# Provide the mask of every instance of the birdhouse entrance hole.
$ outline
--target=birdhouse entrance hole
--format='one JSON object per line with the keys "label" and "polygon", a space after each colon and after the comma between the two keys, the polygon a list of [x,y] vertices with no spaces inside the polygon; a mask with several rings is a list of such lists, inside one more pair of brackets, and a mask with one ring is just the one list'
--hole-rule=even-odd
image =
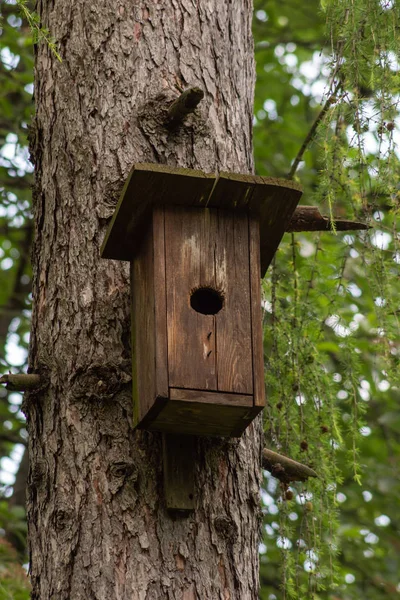
{"label": "birdhouse entrance hole", "polygon": [[224,303],[222,294],[214,289],[209,287],[202,287],[195,290],[191,293],[190,302],[191,308],[200,314],[209,315],[216,315],[223,307],[223,303]]}

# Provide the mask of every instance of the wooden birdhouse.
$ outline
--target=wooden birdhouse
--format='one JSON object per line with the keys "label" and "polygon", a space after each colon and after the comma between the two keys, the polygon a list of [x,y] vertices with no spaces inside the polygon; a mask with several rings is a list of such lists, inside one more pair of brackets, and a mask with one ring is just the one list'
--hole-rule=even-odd
{"label": "wooden birdhouse", "polygon": [[260,281],[273,257],[301,196],[300,188],[293,182],[252,176],[222,173],[218,177],[198,171],[148,164],[139,164],[134,166],[126,183],[102,248],[102,258],[125,260],[131,263],[133,387],[135,425],[141,428],[163,432],[212,436],[239,436],[265,405]]}

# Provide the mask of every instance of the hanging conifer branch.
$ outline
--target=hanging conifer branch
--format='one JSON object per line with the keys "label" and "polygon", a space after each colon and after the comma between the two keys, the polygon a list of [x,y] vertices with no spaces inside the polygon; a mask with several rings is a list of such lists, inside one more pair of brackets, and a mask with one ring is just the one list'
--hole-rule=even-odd
{"label": "hanging conifer branch", "polygon": [[309,131],[291,167],[291,168],[286,177],[288,179],[293,179],[305,152],[313,139],[317,131],[318,127],[323,120],[329,109],[336,101],[337,97],[336,96],[339,89],[341,85],[340,81],[336,86],[334,90],[328,98],[320,112],[316,118]]}

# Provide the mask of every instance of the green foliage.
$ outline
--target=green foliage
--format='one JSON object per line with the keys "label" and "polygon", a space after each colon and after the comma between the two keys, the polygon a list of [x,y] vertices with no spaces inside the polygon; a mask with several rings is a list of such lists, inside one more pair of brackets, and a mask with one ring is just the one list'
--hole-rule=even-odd
{"label": "green foliage", "polygon": [[[396,535],[400,524],[396,507],[399,490],[399,469],[394,459],[400,450],[396,430],[399,420],[399,326],[397,302],[400,257],[395,219],[399,212],[398,157],[396,152],[398,91],[399,22],[400,13],[394,2],[359,0],[352,2],[329,1],[305,6],[291,0],[282,4],[256,2],[255,23],[257,74],[255,133],[256,165],[260,174],[282,176],[289,173],[296,155],[301,160],[296,175],[304,187],[304,204],[317,204],[330,216],[362,220],[373,226],[369,232],[287,234],[265,281],[265,334],[266,378],[270,404],[266,416],[266,445],[314,467],[320,479],[292,487],[294,500],[285,500],[285,490],[277,487],[272,478],[266,478],[265,546],[261,547],[262,600],[280,598],[388,598],[399,592],[399,561],[396,557]],[[311,501],[312,512],[305,507]]]}
{"label": "green foliage", "polygon": [[49,31],[41,25],[39,15],[35,12],[28,9],[28,0],[16,0],[16,2],[24,18],[25,18],[31,29],[33,38],[33,43],[36,44],[42,41],[46,43],[59,62],[63,62],[57,50],[57,47],[54,39],[50,35]]}
{"label": "green foliage", "polygon": [[[0,600],[28,600],[30,587],[27,575],[25,571],[19,563],[19,558],[12,544],[7,540],[0,536]],[[10,509],[6,501],[0,499],[0,527],[3,528],[7,523],[7,530],[10,535],[24,539],[26,530],[25,513],[22,507],[16,506]]]}
{"label": "green foliage", "polygon": [[[33,70],[32,35],[30,28],[21,18],[17,7],[10,3],[1,3],[0,38],[0,348],[0,373],[24,366],[24,352],[19,350],[17,360],[10,355],[11,348],[27,349],[29,330],[29,295],[31,277],[29,259],[31,236],[31,166],[28,162],[27,135],[32,113]],[[12,489],[6,488],[0,494],[0,600],[27,600],[29,596],[29,584],[25,570],[21,566],[21,561],[27,559],[17,554],[15,547],[24,548],[26,536],[25,510],[16,504],[11,507]],[[0,485],[5,479],[7,467],[17,456],[16,449],[21,448],[26,439],[25,420],[19,409],[21,394],[10,394],[1,386],[0,391]]]}
{"label": "green foliage", "polygon": [[[30,8],[30,4],[29,0],[13,0],[15,1],[5,0],[6,4],[16,5],[23,20],[29,26],[32,38],[32,43],[37,44],[44,41],[59,62],[63,62],[58,52],[56,43],[47,28],[42,25],[38,14]],[[0,26],[2,17],[0,13]]]}

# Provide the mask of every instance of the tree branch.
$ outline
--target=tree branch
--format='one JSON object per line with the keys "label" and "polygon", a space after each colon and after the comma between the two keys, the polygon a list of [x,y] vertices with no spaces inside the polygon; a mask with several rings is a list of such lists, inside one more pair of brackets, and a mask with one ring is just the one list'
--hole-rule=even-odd
{"label": "tree branch", "polygon": [[306,150],[309,145],[313,139],[316,133],[318,127],[324,118],[330,107],[334,102],[341,83],[340,81],[326,101],[324,105],[311,127],[296,157],[293,163],[289,172],[286,177],[288,179],[293,179],[296,172]]}
{"label": "tree branch", "polygon": [[[319,231],[331,231],[333,227],[332,221],[327,217],[322,216],[317,206],[298,206],[295,210],[286,230],[288,232]],[[366,230],[370,228],[367,224],[355,221],[345,220],[335,220],[334,229],[339,231],[358,230]]]}
{"label": "tree branch", "polygon": [[22,444],[27,447],[27,442],[22,437],[17,434],[9,433],[5,432],[1,432],[0,435],[0,443],[5,442],[11,443],[14,444]]}
{"label": "tree branch", "polygon": [[186,90],[172,103],[168,111],[168,119],[169,123],[176,123],[183,120],[186,116],[194,111],[204,96],[204,93],[202,89],[197,87],[193,87]]}
{"label": "tree branch", "polygon": [[262,467],[283,483],[289,483],[292,481],[305,481],[310,477],[318,477],[317,473],[309,467],[291,459],[285,456],[281,455],[266,448],[264,448],[262,455]]}
{"label": "tree branch", "polygon": [[4,375],[0,377],[0,383],[6,384],[8,390],[13,391],[26,391],[36,389],[40,386],[41,381],[39,375],[33,374],[13,374],[9,373]]}

